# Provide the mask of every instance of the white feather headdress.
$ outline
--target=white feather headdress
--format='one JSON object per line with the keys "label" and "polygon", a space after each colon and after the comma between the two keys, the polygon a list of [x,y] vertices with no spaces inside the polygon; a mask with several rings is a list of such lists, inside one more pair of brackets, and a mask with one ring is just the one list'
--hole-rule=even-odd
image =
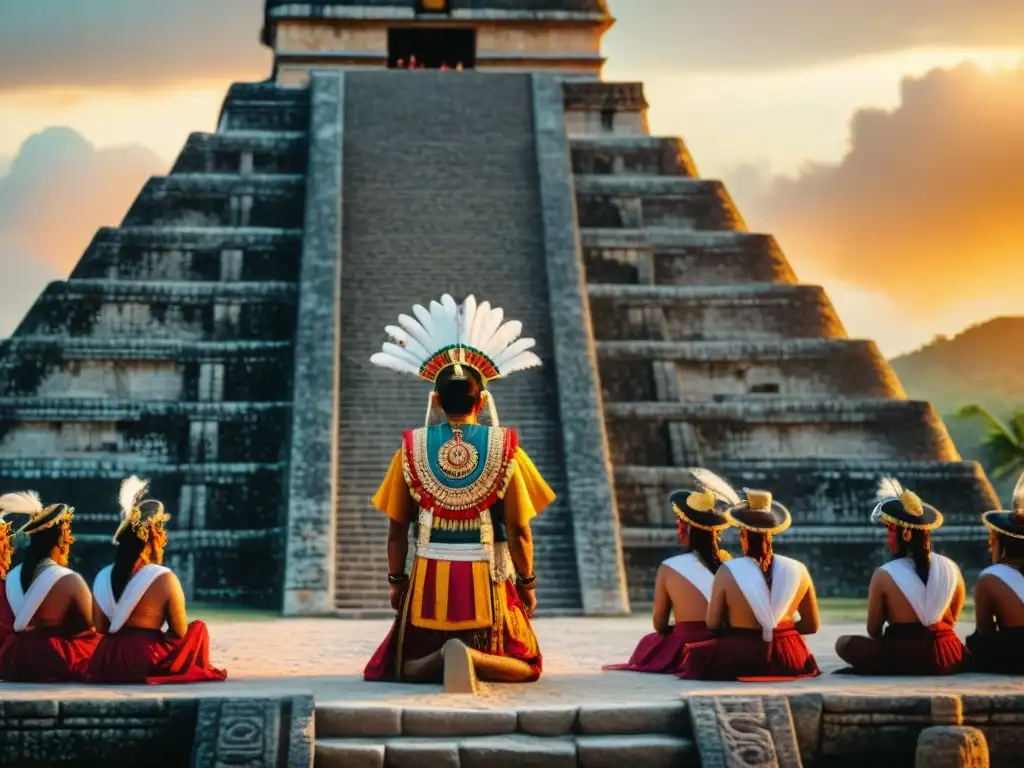
{"label": "white feather headdress", "polygon": [[725,480],[709,470],[702,468],[689,468],[688,471],[702,488],[715,494],[718,498],[731,506],[739,505],[741,501],[739,494]]}
{"label": "white feather headdress", "polygon": [[398,326],[390,325],[385,328],[390,340],[383,343],[382,350],[371,357],[371,362],[378,366],[418,376],[432,383],[442,369],[451,365],[466,366],[478,371],[485,383],[512,373],[541,365],[541,361],[531,350],[536,342],[531,338],[521,338],[522,323],[515,320],[505,320],[502,308],[494,308],[486,301],[479,303],[472,294],[459,306],[450,295],[444,294],[439,301],[431,301],[428,309],[416,304],[412,310],[414,317],[403,314],[398,317]]}
{"label": "white feather headdress", "polygon": [[876,494],[876,505],[871,515],[871,520],[876,523],[882,521],[882,508],[887,502],[898,501],[902,504],[907,513],[915,517],[920,517],[924,512],[922,501],[914,492],[904,488],[896,478],[887,476],[881,479]]}
{"label": "white feather headdress", "polygon": [[119,492],[119,504],[121,511],[122,519],[112,539],[113,543],[117,544],[118,538],[125,528],[130,527],[137,529],[141,521],[141,512],[139,505],[148,490],[149,482],[133,475],[123,480]]}
{"label": "white feather headdress", "polygon": [[30,516],[29,525],[32,520],[38,519],[45,509],[37,492],[33,491],[25,491],[6,494],[0,497],[0,523],[7,514],[24,514]]}

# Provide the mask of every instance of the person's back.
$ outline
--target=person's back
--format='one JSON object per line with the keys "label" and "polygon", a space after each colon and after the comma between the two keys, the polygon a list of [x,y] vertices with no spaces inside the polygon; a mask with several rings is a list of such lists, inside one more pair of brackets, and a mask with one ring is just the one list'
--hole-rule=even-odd
{"label": "person's back", "polygon": [[[122,521],[113,538],[118,548],[114,562],[100,571],[94,582],[93,595],[97,628],[103,635],[88,668],[89,678],[95,682],[156,684],[218,681],[226,679],[226,672],[212,666],[209,657],[209,634],[203,622],[187,623],[184,592],[176,575],[162,564],[168,535],[163,525],[170,519],[161,502],[144,498],[149,483],[134,476],[122,482],[120,494]],[[166,623],[170,632],[162,631]]]}
{"label": "person's back", "polygon": [[931,552],[930,532],[942,525],[942,513],[891,478],[883,478],[870,520],[886,526],[892,559],[876,570],[869,585],[868,598],[867,636],[842,636],[836,642],[836,652],[849,666],[848,673],[872,675],[943,675],[961,671],[965,650],[954,629],[966,599],[966,588],[959,567],[950,559]]}
{"label": "person's back", "polygon": [[[388,579],[396,619],[391,631],[364,669],[365,680],[444,681],[446,691],[474,692],[477,678],[498,682],[530,682],[541,676],[541,653],[530,620],[536,606],[531,521],[555,496],[522,448],[516,431],[499,426],[493,400],[485,386],[488,381],[541,363],[531,351],[534,340],[520,337],[521,323],[504,320],[503,311],[469,296],[460,307],[446,294],[428,310],[417,304],[412,317],[400,315],[401,328],[390,326],[386,329],[391,338],[370,361],[376,365],[419,376],[433,385],[425,426],[405,432],[372,504],[389,518]],[[416,524],[415,554],[411,575],[406,573],[409,530]],[[479,424],[477,415],[487,415],[490,425]]]}
{"label": "person's back", "polygon": [[29,545],[22,563],[9,572],[4,582],[5,595],[13,618],[12,631],[0,650],[0,678],[11,681],[32,682],[62,682],[80,680],[99,639],[92,626],[92,603],[88,588],[81,576],[67,567],[72,542],[71,525],[75,509],[61,503],[44,507],[35,492],[6,494],[0,498],[0,509],[29,515],[29,520],[19,532],[29,536]]}
{"label": "person's back", "polygon": [[727,507],[739,502],[738,494],[723,480],[705,469],[691,468],[690,472],[702,487],[672,492],[669,502],[678,521],[677,535],[684,552],[667,559],[659,566],[655,582],[652,619],[655,631],[641,639],[627,663],[608,665],[603,669],[614,671],[630,671],[674,674],[678,671],[686,644],[711,638],[705,621],[714,575],[730,555],[720,549],[720,531],[730,526],[724,515]]}
{"label": "person's back", "polygon": [[[766,491],[746,490],[746,500],[728,510],[725,517],[739,529],[744,557],[729,561],[715,574],[706,620],[708,629],[715,633],[714,639],[686,646],[679,678],[726,680],[754,678],[788,679],[816,676],[821,673],[802,636],[816,632],[819,627],[818,608],[812,581],[803,563],[773,554],[771,537],[787,530],[792,520],[790,513]],[[800,621],[794,624],[793,615],[800,612]]]}
{"label": "person's back", "polygon": [[993,564],[983,571],[974,587],[975,631],[967,639],[967,646],[971,653],[970,666],[980,671],[1010,674],[1024,674],[1024,658],[1019,652],[1024,643],[1024,541],[1024,472],[1015,487],[1008,510],[995,510],[984,513],[982,520],[989,531],[989,548]]}

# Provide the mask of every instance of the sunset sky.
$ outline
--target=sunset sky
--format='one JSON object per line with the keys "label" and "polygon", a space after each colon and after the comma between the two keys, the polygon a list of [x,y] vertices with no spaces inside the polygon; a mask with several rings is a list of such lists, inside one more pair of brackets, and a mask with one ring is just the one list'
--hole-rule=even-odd
{"label": "sunset sky", "polygon": [[[995,315],[1021,313],[1024,278],[1024,3],[1019,0],[610,0],[618,25],[606,36],[607,78],[645,81],[654,133],[684,136],[704,176],[724,178],[751,228],[776,234],[802,280],[825,284],[851,335],[877,339],[886,354],[896,354]],[[11,331],[46,281],[67,275],[98,226],[117,224],[148,175],[166,172],[190,131],[212,130],[227,87],[231,81],[264,79],[271,59],[258,42],[263,0],[0,0],[0,277],[10,297],[0,308],[0,335]]]}

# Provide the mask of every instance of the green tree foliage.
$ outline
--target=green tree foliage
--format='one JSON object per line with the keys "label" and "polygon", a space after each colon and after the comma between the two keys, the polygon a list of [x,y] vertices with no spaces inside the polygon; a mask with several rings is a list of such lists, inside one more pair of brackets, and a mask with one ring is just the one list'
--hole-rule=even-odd
{"label": "green tree foliage", "polygon": [[1024,471],[1024,411],[1018,410],[1013,411],[1009,419],[1005,422],[997,417],[982,405],[969,404],[959,408],[956,412],[957,419],[981,421],[984,430],[979,443],[986,454],[985,464],[994,478],[1003,479],[1014,477]]}

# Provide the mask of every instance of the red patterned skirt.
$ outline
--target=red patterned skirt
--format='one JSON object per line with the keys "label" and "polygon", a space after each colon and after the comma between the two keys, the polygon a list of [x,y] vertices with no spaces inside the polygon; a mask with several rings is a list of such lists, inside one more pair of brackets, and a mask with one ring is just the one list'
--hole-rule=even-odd
{"label": "red patterned skirt", "polygon": [[98,683],[142,684],[174,684],[223,681],[227,676],[226,671],[213,667],[210,661],[208,628],[201,620],[189,623],[185,638],[173,638],[159,630],[124,627],[116,633],[103,636],[88,667],[88,680]]}
{"label": "red patterned skirt", "polygon": [[841,672],[849,674],[878,675],[929,676],[955,674],[962,671],[966,657],[966,649],[955,633],[952,625],[944,622],[928,627],[916,623],[888,624],[881,639],[855,635],[841,645],[837,643],[837,653],[852,668]]}
{"label": "red patterned skirt", "polygon": [[89,662],[100,640],[100,635],[93,631],[84,631],[70,636],[61,628],[46,627],[8,634],[0,646],[0,679],[10,682],[29,682],[40,683],[63,682],[76,682],[84,680]]}
{"label": "red patterned skirt", "polygon": [[677,622],[669,633],[651,633],[642,638],[627,663],[607,665],[602,669],[613,671],[627,671],[668,674],[676,674],[681,670],[684,647],[691,643],[707,641],[713,638],[704,621],[691,621],[687,622]]}
{"label": "red patterned skirt", "polygon": [[1024,627],[1001,628],[997,632],[984,634],[976,632],[967,637],[966,644],[969,651],[968,664],[972,671],[1000,674],[1020,675],[1024,674],[1024,656],[1020,653],[1024,645]]}
{"label": "red patterned skirt", "polygon": [[681,669],[677,676],[683,679],[759,681],[768,680],[787,680],[817,676],[821,673],[803,637],[797,631],[791,621],[776,627],[771,641],[765,641],[759,629],[730,628],[723,630],[712,639],[687,645],[684,650]]}
{"label": "red patterned skirt", "polygon": [[[526,662],[533,670],[532,681],[539,679],[542,669],[542,657],[530,620],[513,584],[509,580],[490,584],[486,595],[480,588],[480,579],[461,572],[472,563],[445,563],[441,561],[416,561],[412,584],[404,596],[399,614],[387,636],[369,661],[364,671],[364,679],[368,681],[400,681],[403,662],[424,658],[440,650],[449,639],[459,639],[475,651]],[[446,618],[456,624],[465,617],[485,613],[491,617],[491,626],[469,629],[433,629],[413,625],[413,615],[418,612],[426,623],[438,623],[432,571],[440,563],[451,570],[452,579],[447,591]],[[422,567],[424,573],[416,575]],[[422,600],[424,593],[429,599]]]}

